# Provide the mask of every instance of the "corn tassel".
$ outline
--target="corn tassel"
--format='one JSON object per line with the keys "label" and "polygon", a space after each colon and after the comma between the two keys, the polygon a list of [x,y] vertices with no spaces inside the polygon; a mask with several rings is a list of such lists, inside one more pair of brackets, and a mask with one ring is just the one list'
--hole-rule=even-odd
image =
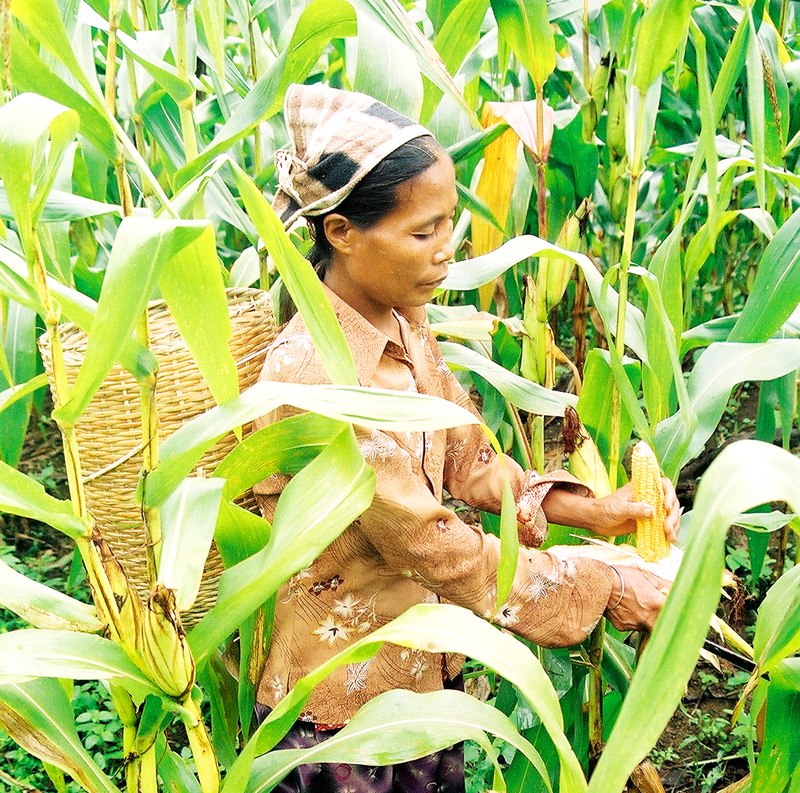
{"label": "corn tassel", "polygon": [[607,496],[612,492],[605,464],[594,442],[586,429],[581,423],[577,413],[572,407],[567,407],[565,411],[565,419],[562,431],[562,441],[569,460],[569,472],[593,490],[595,497],[600,498]]}
{"label": "corn tassel", "polygon": [[670,544],[667,540],[664,527],[666,514],[664,500],[664,495],[659,466],[654,453],[645,441],[639,441],[633,449],[631,465],[631,479],[633,488],[634,500],[648,502],[653,508],[652,518],[637,520],[637,551],[645,561],[656,562],[670,555]]}

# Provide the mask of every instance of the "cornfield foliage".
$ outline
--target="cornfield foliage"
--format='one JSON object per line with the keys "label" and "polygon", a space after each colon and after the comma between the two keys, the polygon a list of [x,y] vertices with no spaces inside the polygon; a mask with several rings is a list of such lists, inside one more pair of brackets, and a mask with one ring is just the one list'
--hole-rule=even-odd
{"label": "cornfield foliage", "polygon": [[[785,1],[569,0],[0,0],[0,290],[2,294],[0,510],[46,523],[75,540],[94,589],[92,608],[0,567],[0,601],[32,626],[0,635],[0,726],[44,763],[58,786],[67,774],[86,790],[267,791],[301,762],[395,763],[468,738],[479,742],[494,765],[497,790],[618,791],[655,743],[681,698],[718,602],[726,530],[746,510],[780,500],[800,512],[800,463],[789,451],[800,362],[800,212],[797,4]],[[558,416],[575,404],[605,459],[612,484],[626,477],[622,461],[634,435],[650,442],[673,481],[714,435],[732,389],[746,381],[761,382],[757,438],[726,447],[704,475],[685,532],[685,560],[652,638],[633,673],[630,649],[608,633],[600,672],[615,692],[607,709],[607,741],[589,779],[581,710],[587,666],[564,653],[532,649],[465,611],[447,606],[418,607],[337,656],[334,665],[367,659],[383,641],[467,654],[500,675],[508,713],[454,692],[423,696],[397,691],[372,700],[336,738],[314,752],[271,751],[328,667],[301,681],[258,730],[252,731],[253,682],[246,667],[269,626],[269,601],[283,582],[308,563],[371,502],[372,478],[350,426],[428,429],[458,425],[467,419],[455,406],[404,394],[381,397],[356,387],[353,363],[303,253],[310,244],[303,228],[286,235],[268,205],[276,180],[272,154],[287,143],[280,110],[288,84],[317,81],[370,94],[430,127],[456,163],[461,203],[454,233],[457,261],[429,313],[449,365],[483,396],[484,421],[494,443],[525,463],[543,464],[543,416]],[[141,384],[143,427],[154,427],[155,360],[147,345],[146,302],[165,298],[218,404],[161,443],[149,443],[140,498],[153,545],[151,571],[160,611],[136,612],[119,571],[104,557],[84,496],[75,425],[116,361]],[[751,758],[750,790],[778,793],[800,785],[796,703],[800,690],[800,567],[793,567],[774,584],[759,611],[753,648],[757,668],[742,696],[753,716],[766,706],[763,735]],[[335,387],[258,385],[240,394],[228,343],[225,287],[275,289],[281,281],[306,317]],[[44,330],[54,354],[55,419],[63,435],[72,499],[61,502],[16,469],[29,417],[45,386],[35,338]],[[109,778],[80,743],[64,679],[105,680],[124,725],[125,780]],[[189,477],[196,460],[219,438],[283,403],[314,412],[300,423],[232,451],[231,477]],[[213,536],[227,553],[217,605],[182,638],[170,619],[193,598]],[[273,526],[233,504],[267,470],[294,473]],[[88,332],[87,353],[75,384],[65,381],[56,327],[66,320]],[[517,550],[512,519],[505,515],[499,589],[509,586]],[[174,656],[165,668],[131,628],[149,620]],[[238,685],[226,670],[219,651],[238,630],[244,660]],[[175,723],[185,727],[193,764],[170,745]],[[496,758],[497,738],[517,749],[507,769]],[[552,388],[561,373],[580,385],[580,395]],[[763,554],[765,534],[752,534],[751,546]]]}

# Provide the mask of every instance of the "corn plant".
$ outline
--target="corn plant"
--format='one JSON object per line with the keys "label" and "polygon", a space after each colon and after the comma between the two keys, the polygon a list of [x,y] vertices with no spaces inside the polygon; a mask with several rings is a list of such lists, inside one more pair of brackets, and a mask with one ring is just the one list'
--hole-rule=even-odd
{"label": "corn plant", "polygon": [[[255,684],[247,665],[260,651],[258,620],[268,636],[269,598],[370,504],[372,474],[358,451],[350,425],[424,429],[475,421],[449,404],[407,395],[381,395],[356,388],[352,361],[303,252],[309,243],[303,230],[286,236],[264,197],[275,188],[274,151],[286,142],[279,110],[288,84],[312,79],[368,93],[430,126],[455,161],[462,205],[454,234],[459,258],[429,313],[450,366],[483,395],[484,420],[494,442],[526,464],[541,461],[542,424],[529,416],[560,416],[571,405],[595,438],[613,483],[624,480],[623,459],[633,434],[652,443],[664,472],[674,480],[714,434],[733,388],[746,380],[763,382],[758,438],[772,442],[778,419],[786,445],[796,412],[798,246],[795,22],[791,3],[739,3],[432,0],[407,7],[396,0],[227,0],[3,0],[0,4],[2,87],[0,122],[0,290],[2,294],[0,510],[45,522],[74,540],[92,584],[94,607],[0,569],[0,600],[33,626],[0,637],[0,724],[26,749],[88,790],[118,790],[81,746],[60,677],[105,680],[123,723],[127,789],[231,790],[269,790],[295,765],[306,762],[394,763],[469,737],[479,742],[493,762],[495,789],[621,790],[630,772],[654,744],[680,699],[718,599],[725,531],[742,511],[779,499],[798,509],[796,460],[787,451],[750,441],[732,446],[710,467],[698,491],[683,567],[647,649],[632,674],[629,649],[600,630],[585,654],[594,670],[595,705],[602,700],[601,672],[626,698],[588,781],[585,742],[562,715],[581,709],[578,689],[553,688],[540,662],[549,658],[454,607],[418,608],[365,639],[296,686],[257,731],[250,727]],[[451,692],[420,697],[397,691],[372,701],[335,740],[312,752],[270,752],[297,716],[309,691],[334,665],[367,659],[382,641],[466,653],[502,676],[538,726],[520,729],[500,711]],[[74,425],[117,360],[139,383],[145,455],[141,498],[148,538],[151,597],[141,603],[95,530],[86,503]],[[334,384],[330,387],[259,385],[239,395],[227,341],[224,287],[256,284],[269,290],[283,282],[305,318]],[[767,701],[765,743],[751,758],[753,791],[779,791],[798,781],[791,712],[797,693],[796,575],[791,571],[772,588],[757,619],[752,713]],[[153,394],[158,385],[144,309],[156,293],[164,297],[218,405],[159,443]],[[42,405],[35,336],[44,328],[54,357],[55,418],[63,437],[72,500],[56,500],[15,469],[32,405]],[[218,438],[283,403],[312,412],[243,443],[205,480],[188,476],[197,460]],[[216,606],[186,634],[179,616],[193,601],[212,536],[223,550],[227,565]],[[294,475],[272,526],[233,502],[257,481],[277,470]],[[580,397],[549,388],[569,315],[582,343],[595,344],[572,366]],[[68,386],[59,350],[63,319],[87,331],[90,343],[78,379]],[[518,546],[509,512],[498,529],[503,543],[498,595],[509,585]],[[226,672],[219,653],[238,629],[243,651],[238,686]],[[168,742],[171,723],[183,725],[197,775]],[[518,749],[510,769],[502,769],[487,733]],[[490,148],[503,142],[508,151],[504,178],[491,171]],[[512,101],[524,101],[530,136],[507,113]],[[586,292],[591,297],[596,329],[586,340]],[[575,215],[587,225],[579,245]],[[576,684],[583,666],[566,664]]]}

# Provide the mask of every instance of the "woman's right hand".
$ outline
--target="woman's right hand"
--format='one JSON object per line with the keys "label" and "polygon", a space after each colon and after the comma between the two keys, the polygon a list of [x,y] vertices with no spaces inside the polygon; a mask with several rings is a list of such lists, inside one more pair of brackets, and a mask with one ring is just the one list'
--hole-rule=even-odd
{"label": "woman's right hand", "polygon": [[617,629],[623,631],[640,630],[651,632],[667,596],[663,593],[664,581],[657,576],[637,567],[616,564],[612,566],[615,580],[609,599],[609,605],[604,614]]}

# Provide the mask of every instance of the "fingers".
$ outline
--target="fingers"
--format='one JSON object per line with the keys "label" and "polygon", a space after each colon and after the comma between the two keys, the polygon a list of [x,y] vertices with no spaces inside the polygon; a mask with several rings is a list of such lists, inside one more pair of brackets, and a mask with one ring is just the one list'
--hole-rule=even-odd
{"label": "fingers", "polygon": [[653,584],[648,573],[637,568],[625,568],[614,566],[617,573],[609,600],[609,607],[605,613],[616,629],[624,631],[635,630],[651,631],[655,624],[658,614],[666,599],[665,595]]}
{"label": "fingers", "polygon": [[666,477],[662,477],[662,482],[664,490],[665,502],[665,529],[666,535],[671,544],[677,542],[681,516],[681,507],[671,480]]}

